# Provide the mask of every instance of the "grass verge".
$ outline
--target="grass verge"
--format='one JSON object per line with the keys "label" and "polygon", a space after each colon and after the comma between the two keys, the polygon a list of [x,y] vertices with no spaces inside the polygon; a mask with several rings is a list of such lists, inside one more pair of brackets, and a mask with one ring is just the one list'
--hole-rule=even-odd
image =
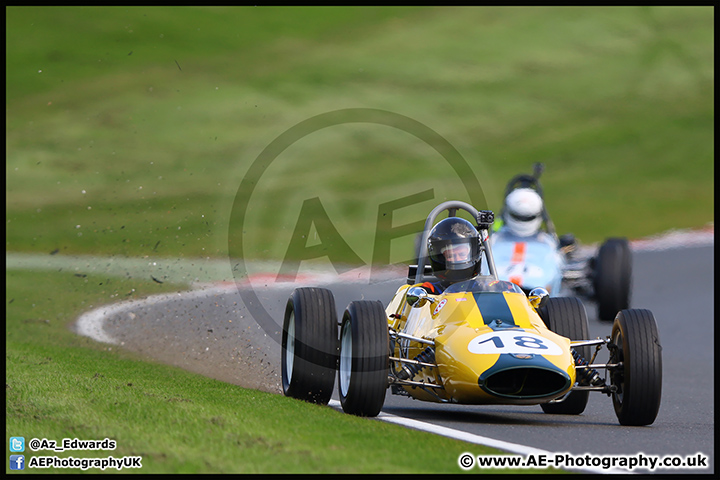
{"label": "grass verge", "polygon": [[[447,197],[468,201],[461,183],[437,152],[410,134],[384,125],[349,123],[314,132],[284,150],[263,175],[248,210],[257,214],[241,226],[233,216],[233,202],[249,166],[272,141],[298,123],[327,112],[351,108],[373,108],[404,115],[436,131],[459,151],[479,179],[490,209],[499,210],[505,184],[514,174],[529,173],[533,162],[545,162],[544,184],[548,209],[559,231],[573,232],[580,241],[592,244],[612,235],[639,238],[671,229],[701,227],[714,219],[713,7],[439,7],[435,8],[89,7],[9,7],[7,25],[7,250],[20,251],[139,255],[155,254],[168,257],[227,256],[229,236],[247,235],[253,244],[243,252],[248,259],[283,259],[304,201],[318,196],[340,233],[367,264],[373,253],[362,248],[373,243],[379,204],[435,188],[433,199],[395,213],[394,225],[411,224]],[[393,263],[412,251],[413,235],[397,239]]]}

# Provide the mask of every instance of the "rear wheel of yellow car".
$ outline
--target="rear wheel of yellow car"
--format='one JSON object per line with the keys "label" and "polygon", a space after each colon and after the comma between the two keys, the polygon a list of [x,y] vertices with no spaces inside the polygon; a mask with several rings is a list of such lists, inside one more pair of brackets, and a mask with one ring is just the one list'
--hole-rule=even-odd
{"label": "rear wheel of yellow car", "polygon": [[343,316],[340,337],[340,346],[338,366],[338,387],[341,404],[344,412],[355,415],[372,417],[378,415],[383,405],[388,384],[389,362],[389,340],[387,319],[382,304],[378,301],[354,301],[349,304]]}
{"label": "rear wheel of yellow car", "polygon": [[613,370],[610,375],[610,383],[617,389],[612,395],[613,403],[617,418],[622,425],[641,426],[653,424],[659,410],[662,390],[662,367],[661,348],[655,319],[651,311],[640,309],[621,310],[615,318],[611,335],[611,340],[614,347],[611,351],[610,364],[622,363],[622,366]]}
{"label": "rear wheel of yellow car", "polygon": [[287,304],[283,323],[281,368],[283,392],[287,396],[318,404],[327,404],[333,392],[338,349],[337,330],[337,319],[334,298],[330,290],[322,288],[299,288],[294,290]]}
{"label": "rear wheel of yellow car", "polygon": [[[587,340],[589,336],[589,330],[586,310],[583,304],[579,299],[572,297],[549,297],[545,305],[538,310],[543,321],[551,331],[572,340]],[[541,407],[545,413],[579,415],[585,410],[589,396],[589,391],[575,391],[567,394],[564,400],[558,402],[542,404]],[[585,359],[590,355],[590,347],[575,347],[576,352]]]}

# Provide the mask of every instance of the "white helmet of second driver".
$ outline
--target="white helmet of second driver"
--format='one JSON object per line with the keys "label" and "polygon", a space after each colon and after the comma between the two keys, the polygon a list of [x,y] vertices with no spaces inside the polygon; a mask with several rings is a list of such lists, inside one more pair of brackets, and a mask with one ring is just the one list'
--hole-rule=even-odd
{"label": "white helmet of second driver", "polygon": [[543,202],[540,196],[535,190],[528,188],[520,188],[513,191],[506,197],[505,204],[505,216],[504,221],[510,231],[516,235],[521,236],[529,236],[538,232],[542,222],[542,216]]}

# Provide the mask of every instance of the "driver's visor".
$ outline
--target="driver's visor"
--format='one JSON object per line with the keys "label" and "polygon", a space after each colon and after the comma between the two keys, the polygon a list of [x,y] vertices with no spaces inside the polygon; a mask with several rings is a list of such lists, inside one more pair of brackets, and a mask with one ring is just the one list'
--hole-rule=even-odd
{"label": "driver's visor", "polygon": [[509,213],[510,217],[519,221],[527,222],[532,221],[538,218],[540,215],[539,213],[534,215],[521,215],[514,213]]}
{"label": "driver's visor", "polygon": [[448,245],[442,248],[441,251],[447,262],[456,263],[464,263],[470,261],[472,257],[472,249],[470,243],[462,243],[458,244],[454,244]]}

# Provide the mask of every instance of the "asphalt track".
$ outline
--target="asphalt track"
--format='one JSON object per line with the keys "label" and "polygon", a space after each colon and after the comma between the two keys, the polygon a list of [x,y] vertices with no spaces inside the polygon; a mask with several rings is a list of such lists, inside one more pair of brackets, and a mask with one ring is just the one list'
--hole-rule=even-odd
{"label": "asphalt track", "polygon": [[[649,308],[655,315],[663,348],[663,395],[660,411],[654,424],[646,427],[622,427],[617,422],[610,397],[594,392],[584,413],[578,416],[544,414],[539,406],[468,406],[427,403],[388,394],[382,415],[405,417],[472,435],[548,452],[597,455],[645,455],[691,457],[699,453],[708,457],[708,469],[658,469],[652,473],[714,473],[714,246],[704,246],[655,250],[643,248],[634,251],[632,308]],[[84,330],[79,333],[106,335],[105,340],[165,362],[225,381],[274,393],[280,393],[279,368],[280,347],[274,339],[279,330],[262,329],[252,317],[258,306],[247,307],[234,285],[217,285],[209,288],[155,297],[150,300],[102,308],[85,316],[79,330],[95,324],[95,332]],[[349,301],[364,298],[388,301],[399,283],[397,279],[375,282],[331,283],[339,315]],[[266,281],[252,284],[263,310],[280,323],[288,296],[294,285]],[[591,337],[604,337],[610,334],[611,323],[597,321],[594,305],[587,303]]]}

